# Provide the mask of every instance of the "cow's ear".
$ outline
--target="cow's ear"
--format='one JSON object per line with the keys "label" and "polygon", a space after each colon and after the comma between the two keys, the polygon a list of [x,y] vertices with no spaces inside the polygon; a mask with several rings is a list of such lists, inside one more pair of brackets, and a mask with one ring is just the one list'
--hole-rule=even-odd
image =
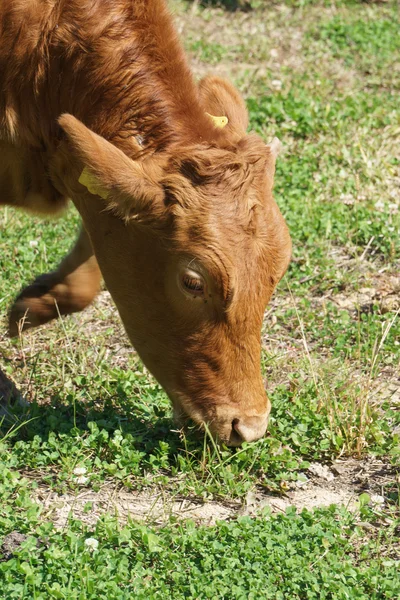
{"label": "cow's ear", "polygon": [[164,208],[164,197],[163,190],[159,182],[161,175],[161,167],[153,160],[134,161],[107,140],[92,131],[72,115],[64,114],[59,119],[59,123],[66,134],[73,153],[80,162],[82,169],[78,180],[82,187],[82,194],[85,189],[91,194],[103,198],[113,212],[126,219],[144,217],[148,214],[161,213]]}
{"label": "cow's ear", "polygon": [[267,155],[267,161],[266,165],[267,171],[270,177],[273,178],[275,172],[275,168],[276,160],[281,150],[282,146],[280,140],[275,136],[270,143],[266,145]]}
{"label": "cow's ear", "polygon": [[277,137],[274,137],[272,141],[266,146],[267,148],[268,153],[272,158],[275,162],[277,158],[277,157],[281,151],[282,147],[282,145],[280,141]]}
{"label": "cow's ear", "polygon": [[282,148],[282,145],[280,141],[277,137],[274,137],[271,143],[267,144],[265,148],[267,152],[267,159],[265,165],[265,169],[266,169],[271,188],[273,184],[274,180],[276,159],[277,159],[280,152]]}
{"label": "cow's ear", "polygon": [[228,120],[227,129],[239,137],[243,137],[246,133],[248,126],[248,114],[245,103],[240,94],[230,82],[222,78],[212,76],[208,76],[199,81],[199,88],[201,100],[206,112],[217,117],[227,117]]}

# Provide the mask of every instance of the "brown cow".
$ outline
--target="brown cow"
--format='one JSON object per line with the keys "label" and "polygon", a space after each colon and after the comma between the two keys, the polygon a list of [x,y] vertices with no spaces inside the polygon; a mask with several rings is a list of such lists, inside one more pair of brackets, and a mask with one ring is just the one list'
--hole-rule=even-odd
{"label": "brown cow", "polygon": [[40,277],[19,295],[10,314],[10,333],[15,336],[21,323],[25,329],[86,307],[98,292],[102,273],[131,340],[143,360],[171,397],[176,418],[191,417],[199,424],[206,422],[215,437],[233,446],[265,435],[270,408],[260,372],[260,334],[264,310],[276,285],[288,266],[291,248],[287,227],[272,197],[273,176],[279,144],[278,139],[266,146],[256,135],[247,135],[248,117],[243,100],[229,82],[210,76],[195,85],[164,0],[1,0],[0,9],[0,202],[44,213],[57,213],[71,198],[85,224],[73,249],[54,272]]}

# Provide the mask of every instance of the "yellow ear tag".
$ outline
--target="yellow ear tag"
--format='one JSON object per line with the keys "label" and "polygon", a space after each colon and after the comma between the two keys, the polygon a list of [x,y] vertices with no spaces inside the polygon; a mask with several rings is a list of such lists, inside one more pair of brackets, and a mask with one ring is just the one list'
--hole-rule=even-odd
{"label": "yellow ear tag", "polygon": [[102,187],[95,175],[94,175],[85,167],[82,172],[78,180],[80,184],[87,188],[87,189],[91,194],[100,196],[101,198],[106,199],[108,198],[108,191]]}
{"label": "yellow ear tag", "polygon": [[212,120],[214,124],[217,128],[223,129],[228,123],[229,122],[227,117],[226,116],[222,116],[218,117],[219,116],[214,116],[206,112],[206,113]]}

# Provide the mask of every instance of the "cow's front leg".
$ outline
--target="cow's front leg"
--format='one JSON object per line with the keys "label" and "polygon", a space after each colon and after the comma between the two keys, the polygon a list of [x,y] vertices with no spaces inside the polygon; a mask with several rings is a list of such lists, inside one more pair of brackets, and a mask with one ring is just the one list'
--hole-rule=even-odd
{"label": "cow's front leg", "polygon": [[9,333],[12,337],[17,335],[22,331],[45,323],[59,316],[81,311],[91,303],[99,290],[101,281],[101,274],[86,231],[82,228],[80,234],[75,245],[69,254],[62,261],[56,271],[39,276],[34,282],[23,290],[17,298],[11,310],[9,320]]}

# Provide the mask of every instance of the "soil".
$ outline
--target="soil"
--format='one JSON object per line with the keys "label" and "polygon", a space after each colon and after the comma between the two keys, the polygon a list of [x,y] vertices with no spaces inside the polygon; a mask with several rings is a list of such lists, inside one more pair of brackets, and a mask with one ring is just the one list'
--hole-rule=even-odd
{"label": "soil", "polygon": [[123,523],[130,519],[162,525],[172,517],[180,519],[193,519],[197,524],[212,525],[221,520],[229,520],[241,515],[255,516],[268,507],[272,513],[284,513],[286,509],[293,506],[299,510],[326,507],[332,504],[341,505],[352,511],[357,511],[359,495],[365,492],[369,494],[372,502],[381,505],[386,502],[386,490],[388,485],[392,485],[395,479],[395,472],[382,461],[369,459],[365,460],[345,459],[329,466],[314,463],[304,475],[304,481],[295,483],[291,489],[281,495],[271,495],[258,488],[248,493],[245,501],[212,501],[204,502],[196,498],[174,496],[162,489],[155,491],[135,491],[117,487],[111,483],[107,483],[98,491],[83,487],[75,493],[59,494],[41,483],[36,490],[33,498],[42,508],[42,517],[53,521],[56,528],[61,529],[66,526],[68,517],[79,519],[90,525],[94,525],[99,517],[106,512],[113,514]]}
{"label": "soil", "polygon": [[0,562],[9,560],[13,558],[14,553],[21,545],[27,538],[27,536],[16,531],[13,531],[4,537],[3,542],[0,546]]}

